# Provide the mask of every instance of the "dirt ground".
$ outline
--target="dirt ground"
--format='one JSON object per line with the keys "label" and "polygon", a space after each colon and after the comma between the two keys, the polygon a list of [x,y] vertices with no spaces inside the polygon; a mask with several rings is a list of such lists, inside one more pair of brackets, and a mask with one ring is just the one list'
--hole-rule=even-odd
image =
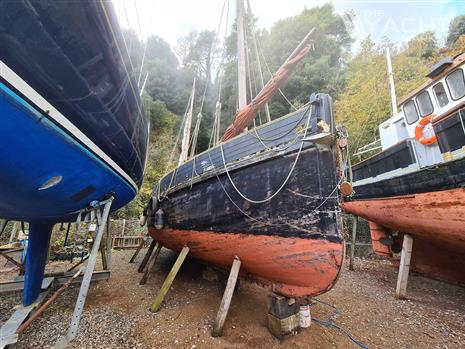
{"label": "dirt ground", "polygon": [[[253,284],[242,282],[239,290],[235,293],[225,325],[223,338],[214,338],[209,335],[222,295],[222,282],[208,281],[202,278],[203,265],[188,259],[172,286],[160,311],[156,314],[149,312],[149,307],[176,257],[172,251],[162,250],[161,255],[145,286],[138,285],[142,274],[137,273],[137,268],[142,258],[142,252],[133,265],[128,263],[133,251],[113,251],[113,270],[110,280],[92,284],[79,333],[74,348],[311,348],[358,348],[346,335],[334,328],[325,328],[313,320],[310,327],[297,335],[281,341],[274,338],[265,327],[267,291]],[[349,271],[345,265],[338,283],[331,291],[321,296],[311,308],[312,317],[320,319],[332,318],[355,338],[371,348],[465,348],[465,289],[411,274],[409,281],[408,300],[398,301],[393,297],[396,280],[396,271],[387,261],[356,259],[355,271]],[[50,348],[60,336],[66,334],[78,289],[74,286],[55,303],[21,336],[16,348]],[[12,306],[20,302],[20,294],[0,296],[0,324],[10,316]],[[48,265],[49,270],[66,269],[65,261]],[[5,279],[9,275],[3,274],[0,278]]]}

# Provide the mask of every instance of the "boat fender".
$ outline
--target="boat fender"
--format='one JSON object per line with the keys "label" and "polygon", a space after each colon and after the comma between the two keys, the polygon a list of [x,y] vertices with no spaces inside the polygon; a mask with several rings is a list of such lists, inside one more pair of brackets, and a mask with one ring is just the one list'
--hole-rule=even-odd
{"label": "boat fender", "polygon": [[423,134],[423,130],[425,126],[431,123],[432,123],[432,119],[436,115],[430,114],[419,121],[415,129],[415,137],[417,141],[424,145],[429,145],[433,144],[437,142],[437,137],[434,133],[432,136],[428,137],[424,137]]}
{"label": "boat fender", "polygon": [[160,229],[162,229],[164,225],[164,213],[162,209],[160,208],[156,211],[154,219],[154,227],[159,230]]}

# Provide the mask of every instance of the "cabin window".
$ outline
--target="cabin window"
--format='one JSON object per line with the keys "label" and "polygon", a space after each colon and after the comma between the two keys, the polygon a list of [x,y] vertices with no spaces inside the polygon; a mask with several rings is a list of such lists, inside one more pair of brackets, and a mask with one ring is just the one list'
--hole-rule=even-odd
{"label": "cabin window", "polygon": [[414,123],[415,122],[419,119],[419,117],[415,103],[412,99],[404,104],[403,108],[406,120],[409,125]]}
{"label": "cabin window", "polygon": [[450,92],[451,97],[453,100],[457,100],[465,96],[465,82],[463,72],[461,69],[457,69],[457,70],[453,72],[446,77],[446,81]]}
{"label": "cabin window", "polygon": [[418,106],[419,112],[422,117],[432,114],[434,110],[432,102],[428,92],[426,91],[425,91],[421,93],[416,97],[416,101]]}
{"label": "cabin window", "polygon": [[441,83],[439,83],[433,87],[433,90],[437,101],[439,106],[442,107],[443,107],[449,103],[448,97],[443,84]]}

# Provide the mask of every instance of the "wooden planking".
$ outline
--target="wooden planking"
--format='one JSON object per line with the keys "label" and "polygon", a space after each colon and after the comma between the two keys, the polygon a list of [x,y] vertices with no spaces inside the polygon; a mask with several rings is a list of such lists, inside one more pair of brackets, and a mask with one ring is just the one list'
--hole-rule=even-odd
{"label": "wooden planking", "polygon": [[[208,179],[201,177],[201,182],[197,183],[192,190],[186,189],[174,191],[170,196],[170,200],[163,200],[161,207],[165,213],[165,223],[167,227],[178,229],[206,230],[266,234],[296,234],[311,238],[320,238],[322,234],[339,240],[340,232],[338,225],[338,194],[333,192],[337,182],[333,153],[328,149],[311,149],[303,151],[291,177],[284,189],[276,195],[275,199],[259,204],[251,204],[238,195],[225,175]],[[232,179],[245,195],[253,199],[263,199],[276,191],[282,184],[288,174],[295,159],[293,156],[279,156],[271,161],[262,161],[240,169],[231,173]],[[245,219],[242,210],[256,220]],[[261,183],[261,185],[248,185],[248,183]],[[207,196],[208,200],[198,200]]]}
{"label": "wooden planking", "polygon": [[217,337],[222,335],[224,323],[229,310],[230,305],[236,284],[241,264],[240,259],[236,256],[234,259],[230,272],[226,287],[223,296],[217,315],[212,332],[212,336]]}
{"label": "wooden planking", "polygon": [[[272,123],[256,130],[260,138],[263,138],[263,142],[269,148],[275,147],[292,141],[297,137],[297,133],[293,129],[306,123],[305,109],[299,112]],[[222,169],[223,165],[222,156],[219,147],[215,147],[191,160],[187,162],[175,170],[164,177],[161,182],[161,187],[162,191],[172,182],[172,187],[191,178],[194,164],[195,162],[195,172],[200,176],[205,170],[202,166],[202,162],[209,166],[219,164]],[[267,149],[254,134],[248,133],[223,144],[226,161],[231,162],[236,161],[244,157]],[[283,137],[272,141],[266,141],[267,138],[277,138],[283,135]],[[174,174],[174,180],[171,179]]]}

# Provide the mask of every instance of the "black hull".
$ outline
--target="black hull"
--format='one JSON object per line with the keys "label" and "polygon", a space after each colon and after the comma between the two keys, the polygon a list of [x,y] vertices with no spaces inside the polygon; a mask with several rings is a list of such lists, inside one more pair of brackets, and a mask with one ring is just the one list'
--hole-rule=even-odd
{"label": "black hull", "polygon": [[355,193],[350,200],[355,200],[377,198],[389,197],[416,194],[430,192],[459,188],[465,186],[465,158],[422,169],[416,172],[364,185],[359,185],[354,187]]}
{"label": "black hull", "polygon": [[[166,228],[175,230],[204,231],[290,237],[301,237],[311,239],[324,239],[334,242],[341,242],[342,232],[339,207],[337,154],[334,146],[302,142],[302,138],[307,134],[317,133],[316,124],[318,120],[323,120],[334,130],[330,96],[320,94],[315,98],[310,116],[308,108],[274,121],[258,129],[256,134],[252,131],[234,138],[218,147],[213,148],[191,160],[164,177],[154,191],[154,201],[158,201],[164,212]],[[273,199],[257,203],[252,201],[261,201],[269,197]]]}
{"label": "black hull", "polygon": [[[341,242],[341,234],[339,223],[339,203],[337,193],[334,189],[337,184],[334,168],[328,165],[333,163],[333,154],[331,148],[319,149],[313,147],[304,150],[301,154],[292,176],[284,188],[272,200],[259,204],[252,203],[244,199],[238,194],[225,174],[210,178],[171,194],[160,204],[165,213],[167,227],[179,230],[189,230],[266,235],[275,235],[287,237],[300,237],[316,239],[324,238],[333,242]],[[246,197],[257,200],[265,198],[277,190],[288,174],[295,160],[296,153],[271,159],[234,171],[231,175],[232,180]]]}

